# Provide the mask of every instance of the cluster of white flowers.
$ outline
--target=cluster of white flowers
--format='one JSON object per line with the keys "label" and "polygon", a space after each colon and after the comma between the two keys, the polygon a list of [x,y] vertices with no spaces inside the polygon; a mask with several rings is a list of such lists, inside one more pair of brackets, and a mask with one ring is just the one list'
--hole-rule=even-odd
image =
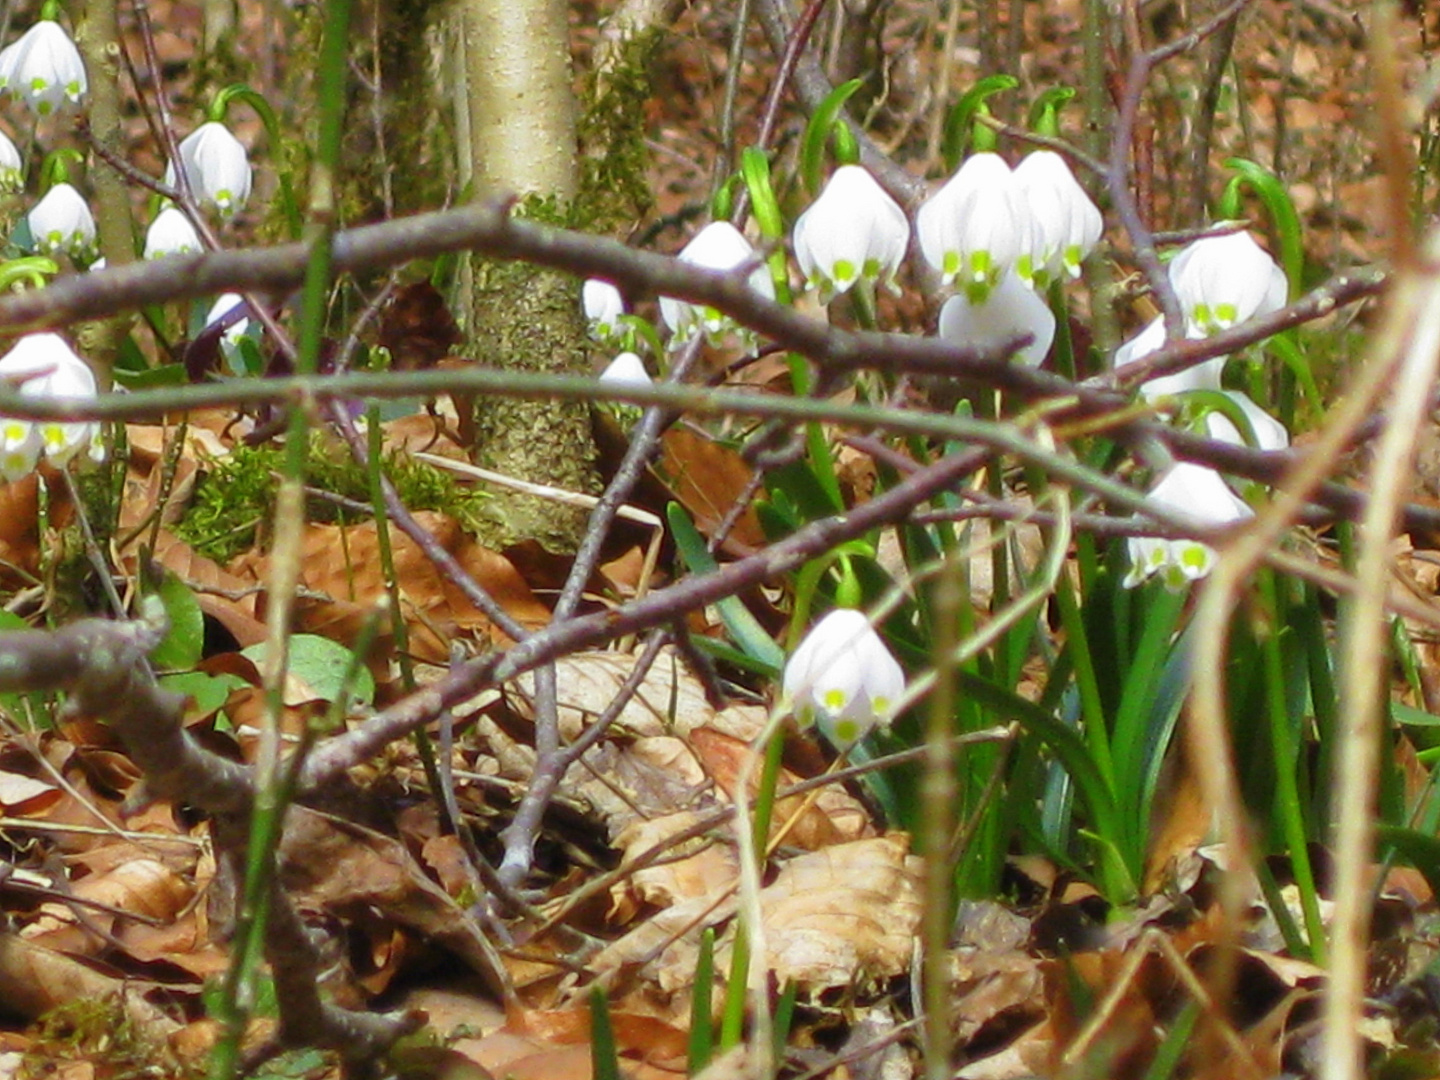
{"label": "cluster of white flowers", "polygon": [[[1182,250],[1168,265],[1168,278],[1183,312],[1187,337],[1198,339],[1283,307],[1288,287],[1283,271],[1247,232],[1241,232],[1199,239]],[[1157,507],[1181,512],[1203,525],[1223,525],[1249,515],[1248,506],[1238,499],[1215,470],[1186,463],[1170,469],[1148,495]],[[1221,377],[1227,358],[1221,355],[1177,374],[1161,376],[1143,383],[1139,392],[1147,401],[1158,402],[1189,391],[1204,390],[1225,395],[1245,418],[1258,449],[1279,450],[1289,446],[1289,432],[1245,393],[1222,388]],[[1213,550],[1201,542],[1134,538],[1128,543],[1132,567],[1125,584],[1133,585],[1158,572],[1169,587],[1177,589],[1209,572],[1215,557]],[[1163,319],[1157,318],[1115,352],[1115,368],[1138,362],[1165,343]],[[1247,441],[1225,413],[1211,410],[1203,417],[1208,436],[1241,446]]]}
{"label": "cluster of white flowers", "polygon": [[[52,18],[42,18],[0,53],[0,91],[24,103],[39,118],[50,117],[80,104],[89,88],[84,63],[68,32]],[[237,212],[250,194],[252,175],[245,148],[222,123],[206,122],[179,143],[179,165],[198,208],[213,208],[223,220]],[[98,268],[96,222],[83,194],[66,179],[62,156],[72,151],[57,151],[42,171],[50,185],[24,215],[35,253],[52,257],[67,256],[76,266]],[[0,376],[26,396],[94,397],[96,390],[95,378],[83,360],[56,334],[36,334],[21,338],[0,361]],[[31,472],[42,457],[54,465],[64,465],[85,445],[93,456],[102,454],[99,425],[91,423],[38,423],[0,416],[0,476],[12,481]],[[197,223],[177,206],[164,204],[145,233],[144,258],[203,251]],[[26,159],[11,139],[0,132],[0,190],[19,191],[25,189]],[[243,323],[225,335],[230,350],[245,331]],[[178,183],[173,161],[166,170],[166,184]]]}
{"label": "cluster of white flowers", "polygon": [[[1054,339],[1055,321],[1048,304],[1034,290],[1079,273],[1080,265],[1103,233],[1103,217],[1057,153],[1043,150],[1030,153],[1014,170],[995,152],[976,153],[918,212],[915,230],[923,256],[950,282],[958,282],[962,289],[943,306],[938,330],[943,338],[978,347],[997,347],[1028,335],[1031,341],[1016,354],[1022,364],[1040,365]],[[797,219],[792,236],[794,255],[807,284],[827,302],[860,284],[892,288],[909,246],[912,232],[905,212],[862,166],[846,164],[836,169],[818,198]],[[771,274],[743,233],[725,221],[706,225],[678,254],[683,262],[722,272],[748,268],[747,286],[768,300],[775,297]],[[733,322],[712,308],[662,296],[659,311],[676,349],[702,333],[714,342],[734,329]],[[593,337],[612,348],[622,344],[623,298],[612,283],[594,280],[584,283],[583,304]]]}
{"label": "cluster of white flowers", "polygon": [[907,683],[902,669],[863,613],[852,609],[834,609],[817,622],[801,642],[785,666],[782,683],[784,701],[803,725],[816,724],[837,748],[846,749],[877,725],[889,725]]}
{"label": "cluster of white flowers", "polygon": [[[18,384],[22,397],[95,398],[98,389],[91,369],[57,333],[36,333],[21,338],[0,360],[0,377],[9,387]],[[9,481],[16,481],[33,471],[42,455],[51,464],[61,468],[84,447],[94,461],[103,460],[105,452],[98,423],[86,422],[33,421],[0,416],[0,476]]]}

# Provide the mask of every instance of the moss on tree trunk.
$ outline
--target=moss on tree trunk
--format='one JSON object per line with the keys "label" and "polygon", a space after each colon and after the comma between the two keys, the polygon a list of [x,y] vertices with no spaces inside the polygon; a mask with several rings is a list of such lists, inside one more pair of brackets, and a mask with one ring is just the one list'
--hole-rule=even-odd
{"label": "moss on tree trunk", "polygon": [[[521,264],[487,262],[476,268],[472,334],[477,361],[530,371],[567,372],[583,370],[586,360],[585,334],[580,314],[578,286],[573,277]],[[588,494],[598,489],[588,411],[583,403],[491,397],[476,401],[473,447],[476,459],[485,467],[510,476]],[[574,551],[586,521],[586,512],[547,499],[501,490],[492,504],[496,535],[485,539],[495,546],[532,538],[551,551]]]}

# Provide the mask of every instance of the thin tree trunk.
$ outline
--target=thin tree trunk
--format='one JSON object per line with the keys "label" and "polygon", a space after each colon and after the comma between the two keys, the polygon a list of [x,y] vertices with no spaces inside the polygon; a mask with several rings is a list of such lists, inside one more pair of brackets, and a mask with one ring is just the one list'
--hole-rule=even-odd
{"label": "thin tree trunk", "polygon": [[[577,190],[575,102],[572,97],[567,13],[564,0],[459,0],[457,14],[464,77],[462,131],[469,130],[460,174],[470,176],[476,200],[507,193],[531,198],[521,211],[562,219]],[[475,266],[468,323],[472,355],[482,362],[531,371],[584,371],[588,353],[579,303],[579,283],[569,276],[524,265],[490,262]],[[474,415],[473,452],[489,468],[527,481],[586,492],[596,489],[588,411],[582,404],[485,399]],[[506,492],[496,495],[494,519],[501,532],[492,542],[534,539],[553,551],[573,551],[584,524],[584,515],[561,504]]]}

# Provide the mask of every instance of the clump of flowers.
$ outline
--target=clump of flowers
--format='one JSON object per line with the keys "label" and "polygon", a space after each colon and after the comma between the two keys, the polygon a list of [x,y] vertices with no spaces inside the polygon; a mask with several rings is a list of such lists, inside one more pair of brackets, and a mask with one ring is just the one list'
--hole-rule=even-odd
{"label": "clump of flowers", "polygon": [[837,748],[846,749],[877,725],[888,725],[905,688],[904,672],[863,613],[852,609],[835,609],[821,618],[803,639],[785,666],[782,683],[783,696],[804,726],[815,722]]}
{"label": "clump of flowers", "polygon": [[[46,332],[23,336],[0,360],[0,378],[10,385],[18,383],[20,394],[30,397],[94,398],[98,392],[92,371],[60,335]],[[34,421],[0,416],[0,477],[13,482],[33,472],[42,454],[49,463],[61,468],[82,449],[87,449],[92,460],[102,461],[105,453],[98,424],[89,422]]]}

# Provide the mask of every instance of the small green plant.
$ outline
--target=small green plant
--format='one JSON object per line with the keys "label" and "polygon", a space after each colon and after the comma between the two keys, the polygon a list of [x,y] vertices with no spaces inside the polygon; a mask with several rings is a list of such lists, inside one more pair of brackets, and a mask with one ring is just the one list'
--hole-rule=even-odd
{"label": "small green plant", "polygon": [[[205,556],[223,563],[255,544],[274,504],[284,451],[275,447],[237,447],[228,458],[217,463],[197,486],[193,505],[177,527],[178,534]],[[443,471],[395,451],[386,456],[383,468],[407,506],[413,510],[436,510],[451,515],[472,531],[476,528],[485,494],[465,487]],[[366,468],[321,446],[318,441],[313,444],[306,471],[311,487],[368,507],[369,491]],[[366,510],[316,496],[307,501],[307,518],[314,522],[355,523],[368,517]]]}

